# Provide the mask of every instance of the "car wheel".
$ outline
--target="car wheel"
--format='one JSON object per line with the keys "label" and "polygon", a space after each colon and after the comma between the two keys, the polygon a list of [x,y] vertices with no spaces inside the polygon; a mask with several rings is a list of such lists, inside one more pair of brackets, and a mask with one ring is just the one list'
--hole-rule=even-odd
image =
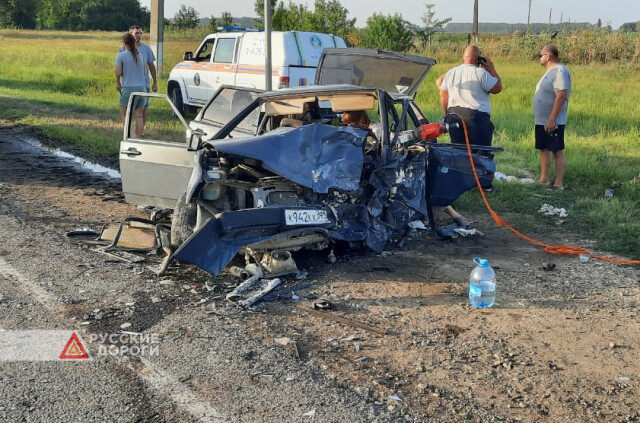
{"label": "car wheel", "polygon": [[178,247],[183,244],[186,239],[193,234],[196,225],[197,213],[197,207],[195,202],[186,203],[186,192],[183,192],[178,199],[173,212],[171,227],[171,246]]}
{"label": "car wheel", "polygon": [[171,100],[174,105],[178,110],[182,116],[185,116],[185,107],[182,96],[179,86],[175,86],[171,89],[170,96]]}

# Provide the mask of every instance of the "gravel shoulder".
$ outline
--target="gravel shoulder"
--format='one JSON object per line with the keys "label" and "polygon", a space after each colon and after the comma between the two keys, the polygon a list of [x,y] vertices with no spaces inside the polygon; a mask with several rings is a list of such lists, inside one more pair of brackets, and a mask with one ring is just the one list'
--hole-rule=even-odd
{"label": "gravel shoulder", "polygon": [[[640,313],[640,269],[598,261],[582,263],[574,256],[551,256],[494,225],[487,216],[471,216],[484,235],[439,242],[421,233],[401,249],[391,246],[383,256],[363,251],[336,251],[337,262],[329,265],[326,253],[294,254],[299,268],[308,272],[306,280],[284,279],[293,292],[244,312],[224,300],[224,295],[237,281],[227,274],[213,278],[186,264],[172,266],[163,278],[153,273],[163,254],[148,254],[141,265],[123,262],[93,251],[90,246],[69,242],[64,233],[82,227],[100,228],[104,223],[140,215],[134,206],[124,203],[118,181],[86,173],[76,165],[35,148],[25,141],[30,135],[4,129],[0,133],[0,329],[75,329],[87,339],[91,333],[122,333],[121,325],[131,323],[126,331],[155,334],[160,337],[159,354],[151,357],[97,357],[90,363],[1,363],[0,419],[31,421],[72,419],[126,421],[326,421],[619,422],[640,421]],[[467,279],[477,255],[489,258],[497,274],[497,303],[492,309],[474,309],[467,304]],[[322,317],[306,311],[315,299],[326,299],[336,306]]]}

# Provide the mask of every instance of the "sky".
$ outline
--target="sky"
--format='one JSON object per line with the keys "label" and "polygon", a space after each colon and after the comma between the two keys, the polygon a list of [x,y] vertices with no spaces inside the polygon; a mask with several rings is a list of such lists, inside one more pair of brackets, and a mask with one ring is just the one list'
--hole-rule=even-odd
{"label": "sky", "polygon": [[[615,30],[624,23],[640,21],[640,0],[531,0],[531,23],[548,23],[551,12],[551,23],[568,22],[580,22],[597,23],[599,18],[603,25],[610,24]],[[367,18],[375,13],[387,15],[398,13],[406,20],[415,24],[422,24],[421,18],[426,10],[426,4],[434,4],[435,18],[439,20],[450,18],[457,23],[472,22],[474,0],[366,0],[340,0],[341,4],[349,11],[349,18],[357,18],[356,27],[364,27]],[[172,18],[179,9],[181,4],[192,7],[203,17],[220,16],[222,12],[230,12],[233,17],[255,17],[254,0],[237,0],[226,4],[222,1],[200,0],[164,0],[165,18]],[[479,22],[527,23],[529,0],[479,0]],[[293,4],[306,4],[312,11],[314,1],[292,0]],[[142,6],[150,7],[150,0],[139,0]],[[287,5],[290,0],[282,0]]]}

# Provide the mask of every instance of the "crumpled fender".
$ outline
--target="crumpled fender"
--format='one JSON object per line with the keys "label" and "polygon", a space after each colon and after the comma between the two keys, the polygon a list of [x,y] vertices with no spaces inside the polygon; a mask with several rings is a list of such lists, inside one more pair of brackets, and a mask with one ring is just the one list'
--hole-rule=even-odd
{"label": "crumpled fender", "polygon": [[[268,228],[249,230],[230,231],[226,229],[222,219],[215,218],[210,219],[184,242],[172,256],[172,258],[191,263],[213,275],[221,273],[241,248],[258,242],[313,231],[324,233],[329,237],[327,229],[316,226],[303,226],[294,228],[275,234],[272,229]],[[227,212],[233,214],[238,212]]]}

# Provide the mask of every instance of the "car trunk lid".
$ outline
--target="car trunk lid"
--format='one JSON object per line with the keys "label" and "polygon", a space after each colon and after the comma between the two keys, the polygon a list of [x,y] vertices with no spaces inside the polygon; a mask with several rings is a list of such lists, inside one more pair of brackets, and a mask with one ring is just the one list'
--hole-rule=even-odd
{"label": "car trunk lid", "polygon": [[344,49],[328,48],[323,50],[317,69],[315,83],[319,85],[340,84],[351,84],[366,87],[384,88],[387,92],[410,95],[414,94],[422,81],[436,61],[436,59],[403,53],[370,49]]}

